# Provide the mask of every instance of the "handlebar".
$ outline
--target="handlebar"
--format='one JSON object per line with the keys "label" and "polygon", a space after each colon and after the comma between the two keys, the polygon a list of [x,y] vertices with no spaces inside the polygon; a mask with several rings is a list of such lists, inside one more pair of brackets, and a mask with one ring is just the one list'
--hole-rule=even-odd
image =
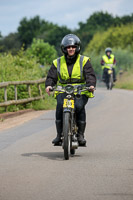
{"label": "handlebar", "polygon": [[104,64],[104,66],[107,66],[111,68],[115,67],[115,64]]}
{"label": "handlebar", "polygon": [[[93,90],[89,87],[84,85],[83,86],[81,85],[77,85],[79,86],[74,86],[74,91],[78,92],[77,93],[77,95],[81,95],[81,92],[86,91],[88,91],[93,92],[90,90]],[[48,90],[51,92],[56,91],[61,92],[65,92],[65,90],[66,92],[65,87],[59,86],[55,87],[53,87]],[[95,91],[95,88],[94,89]]]}

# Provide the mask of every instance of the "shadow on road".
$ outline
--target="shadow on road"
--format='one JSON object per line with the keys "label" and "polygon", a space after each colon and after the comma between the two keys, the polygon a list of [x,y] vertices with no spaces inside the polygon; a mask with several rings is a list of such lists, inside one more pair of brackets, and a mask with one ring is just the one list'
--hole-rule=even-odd
{"label": "shadow on road", "polygon": [[38,156],[47,158],[51,160],[57,160],[62,161],[63,159],[63,152],[34,152],[36,153],[32,152],[34,153],[29,153],[21,154],[22,156],[29,157],[38,157]]}
{"label": "shadow on road", "polygon": [[[64,157],[63,152],[32,152],[34,153],[29,153],[21,154],[21,156],[30,157],[39,157],[37,156],[42,157],[43,157],[47,158],[51,160],[56,160],[60,161],[64,160]],[[80,157],[80,155],[74,155],[74,157]],[[71,157],[73,157],[72,155]]]}
{"label": "shadow on road", "polygon": [[101,196],[118,196],[123,197],[121,196],[125,197],[123,196],[128,197],[133,197],[133,194],[129,193],[112,193],[108,194],[98,194]]}

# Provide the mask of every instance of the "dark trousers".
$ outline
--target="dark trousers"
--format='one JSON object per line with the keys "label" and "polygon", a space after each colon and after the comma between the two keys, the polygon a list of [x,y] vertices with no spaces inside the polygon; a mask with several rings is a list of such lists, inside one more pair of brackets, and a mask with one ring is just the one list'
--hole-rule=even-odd
{"label": "dark trousers", "polygon": [[[86,117],[85,106],[86,105],[88,101],[88,97],[85,95],[81,95],[81,98],[77,99],[75,96],[75,107],[76,117],[77,121],[86,121]],[[66,96],[66,94],[64,93],[62,93],[58,95],[57,98],[56,116],[56,120],[60,120],[63,121],[63,101]]]}

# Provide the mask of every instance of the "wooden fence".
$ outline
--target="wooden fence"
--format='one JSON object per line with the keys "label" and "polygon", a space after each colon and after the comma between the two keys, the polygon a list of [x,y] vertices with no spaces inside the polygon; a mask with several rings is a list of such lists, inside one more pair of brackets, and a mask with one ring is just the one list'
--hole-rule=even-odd
{"label": "wooden fence", "polygon": [[[1,82],[0,85],[0,89],[3,88],[4,88],[4,102],[0,102],[0,107],[4,107],[8,108],[6,107],[10,105],[15,105],[19,104],[28,103],[36,100],[43,99],[44,97],[43,93],[42,95],[42,91],[40,85],[40,84],[45,83],[46,78],[44,78],[42,79],[30,81],[21,81],[5,82]],[[18,99],[17,90],[17,86],[19,85],[27,85],[27,89],[29,97],[26,99]],[[7,95],[8,89],[7,91],[8,86],[11,86],[9,85],[14,85],[14,100],[9,100],[8,102]],[[31,85],[35,85],[36,84],[38,88],[38,91],[39,95],[35,97],[32,97],[31,86]]]}

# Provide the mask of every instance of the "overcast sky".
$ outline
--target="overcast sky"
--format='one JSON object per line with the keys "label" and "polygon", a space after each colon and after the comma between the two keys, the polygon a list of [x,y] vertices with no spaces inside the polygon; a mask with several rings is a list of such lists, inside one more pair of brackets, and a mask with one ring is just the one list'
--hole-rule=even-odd
{"label": "overcast sky", "polygon": [[12,32],[16,32],[19,25],[20,20],[24,17],[26,17],[29,19],[34,16],[39,15],[41,19],[44,19],[50,22],[57,23],[55,24],[61,25],[65,25],[69,28],[73,29],[78,27],[78,22],[86,22],[86,19],[88,19],[90,15],[97,11],[106,11],[114,16],[119,15],[117,16],[129,15],[133,13],[133,0],[0,0],[0,30],[3,36],[5,36]]}

